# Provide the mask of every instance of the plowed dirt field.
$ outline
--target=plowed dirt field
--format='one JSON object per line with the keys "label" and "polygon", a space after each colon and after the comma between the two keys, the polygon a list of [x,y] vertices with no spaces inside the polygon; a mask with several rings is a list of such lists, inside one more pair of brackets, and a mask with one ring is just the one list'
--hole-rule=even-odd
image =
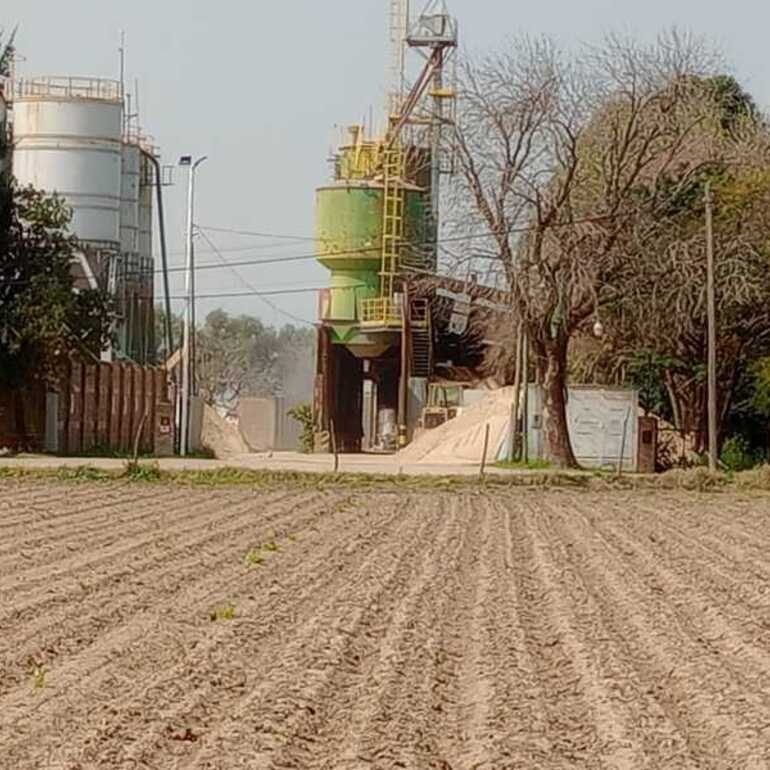
{"label": "plowed dirt field", "polygon": [[236,768],[501,770],[511,768],[770,768],[770,498],[677,493],[569,492],[528,490],[447,492],[210,488],[113,483],[74,485],[26,481],[0,483],[0,767],[20,770],[114,768]]}

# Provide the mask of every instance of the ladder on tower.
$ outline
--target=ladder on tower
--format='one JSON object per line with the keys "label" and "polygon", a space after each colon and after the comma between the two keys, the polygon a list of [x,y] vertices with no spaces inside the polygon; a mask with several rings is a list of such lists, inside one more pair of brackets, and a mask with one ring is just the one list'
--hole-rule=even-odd
{"label": "ladder on tower", "polygon": [[404,169],[404,155],[401,143],[398,139],[385,149],[383,169],[384,173],[383,206],[383,243],[381,273],[381,296],[384,300],[393,298],[396,287],[396,279],[399,273],[401,252],[404,235],[404,221],[405,193],[403,181]]}

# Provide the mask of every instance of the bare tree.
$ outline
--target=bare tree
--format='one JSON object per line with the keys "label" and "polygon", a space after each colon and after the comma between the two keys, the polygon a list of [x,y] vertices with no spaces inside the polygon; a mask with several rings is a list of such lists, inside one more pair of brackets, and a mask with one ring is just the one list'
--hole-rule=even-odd
{"label": "bare tree", "polygon": [[[635,270],[636,247],[656,207],[672,194],[671,179],[683,185],[709,161],[711,150],[703,145],[704,127],[714,121],[714,109],[697,84],[715,70],[716,60],[699,41],[671,33],[647,47],[614,37],[578,56],[568,57],[546,40],[518,39],[504,53],[465,61],[461,69],[460,101],[454,138],[461,172],[455,194],[455,226],[461,232],[487,235],[486,246],[470,239],[465,257],[491,260],[504,277],[510,293],[512,323],[521,320],[527,330],[544,387],[544,425],[549,459],[559,467],[576,466],[566,424],[566,385],[568,345],[574,334],[592,324],[604,306],[616,302]],[[498,348],[498,366],[509,365]]]}

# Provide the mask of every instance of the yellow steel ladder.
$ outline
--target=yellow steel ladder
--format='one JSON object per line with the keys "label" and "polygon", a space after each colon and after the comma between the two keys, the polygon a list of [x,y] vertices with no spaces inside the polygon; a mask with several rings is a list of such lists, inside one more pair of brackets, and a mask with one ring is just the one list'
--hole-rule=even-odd
{"label": "yellow steel ladder", "polygon": [[400,139],[396,138],[384,151],[383,165],[384,175],[383,228],[381,279],[381,298],[392,300],[395,290],[396,278],[399,272],[401,251],[404,235],[404,221],[405,193],[403,180],[404,172],[404,154]]}

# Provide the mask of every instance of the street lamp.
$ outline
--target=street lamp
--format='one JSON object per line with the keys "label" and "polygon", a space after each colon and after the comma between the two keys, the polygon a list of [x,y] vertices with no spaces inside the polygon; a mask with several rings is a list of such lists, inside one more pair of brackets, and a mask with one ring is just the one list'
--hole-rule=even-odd
{"label": "street lamp", "polygon": [[190,154],[180,157],[179,166],[189,167],[186,234],[186,273],[185,290],[186,298],[182,355],[182,380],[180,430],[180,453],[182,457],[188,453],[190,440],[190,400],[194,375],[194,366],[195,284],[193,238],[195,175],[196,170],[207,158],[203,156],[194,161]]}

